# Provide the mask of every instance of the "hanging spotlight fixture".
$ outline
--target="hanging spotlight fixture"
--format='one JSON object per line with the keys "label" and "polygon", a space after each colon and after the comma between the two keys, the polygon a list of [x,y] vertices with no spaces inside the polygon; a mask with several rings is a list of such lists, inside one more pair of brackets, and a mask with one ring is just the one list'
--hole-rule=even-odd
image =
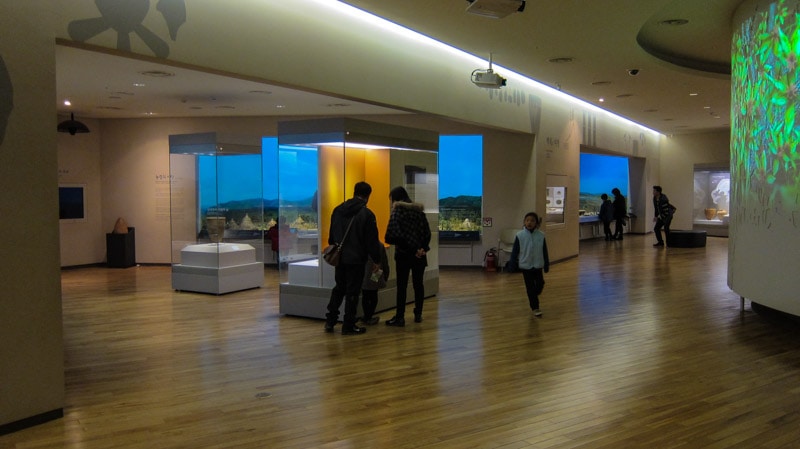
{"label": "hanging spotlight fixture", "polygon": [[74,135],[77,133],[89,133],[90,131],[87,126],[83,123],[74,119],[74,114],[71,113],[70,120],[66,120],[58,124],[57,129],[58,132],[69,133],[70,135]]}

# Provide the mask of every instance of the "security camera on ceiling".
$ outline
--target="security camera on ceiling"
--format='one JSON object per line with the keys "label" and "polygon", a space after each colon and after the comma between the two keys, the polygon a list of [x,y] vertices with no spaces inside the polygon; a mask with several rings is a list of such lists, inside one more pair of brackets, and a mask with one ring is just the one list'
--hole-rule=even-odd
{"label": "security camera on ceiling", "polygon": [[467,0],[469,4],[466,9],[466,12],[490,18],[503,18],[515,12],[522,12],[525,7],[525,0]]}

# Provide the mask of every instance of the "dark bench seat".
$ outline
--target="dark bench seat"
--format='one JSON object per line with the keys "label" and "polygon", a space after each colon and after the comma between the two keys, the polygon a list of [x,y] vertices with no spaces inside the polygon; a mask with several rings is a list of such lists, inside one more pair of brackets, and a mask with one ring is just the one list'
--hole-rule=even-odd
{"label": "dark bench seat", "polygon": [[671,230],[666,242],[668,247],[686,248],[701,247],[705,247],[706,245],[707,232],[703,230]]}

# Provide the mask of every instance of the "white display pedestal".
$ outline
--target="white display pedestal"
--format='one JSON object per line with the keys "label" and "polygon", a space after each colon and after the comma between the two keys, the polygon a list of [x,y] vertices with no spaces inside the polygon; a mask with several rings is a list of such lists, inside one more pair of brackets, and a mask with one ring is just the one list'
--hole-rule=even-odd
{"label": "white display pedestal", "polygon": [[181,264],[172,265],[172,286],[174,290],[219,294],[260,287],[263,285],[264,275],[263,263],[256,261],[256,252],[254,247],[248,244],[218,243],[188,245],[181,250]]}
{"label": "white display pedestal", "polygon": [[[280,284],[279,310],[281,314],[314,318],[324,319],[327,312],[327,307],[332,289],[335,284],[335,268],[323,263],[320,271],[318,258],[304,261],[290,263],[288,267],[289,273],[289,282]],[[390,279],[386,288],[379,290],[376,312],[384,311],[395,307],[396,291],[395,279]],[[438,292],[439,269],[429,269],[425,271],[424,280],[426,297],[435,296]],[[409,279],[408,292],[409,303],[413,303],[413,288]],[[344,315],[344,302],[340,308],[340,320]],[[363,310],[360,302],[358,315],[363,315]],[[321,288],[318,277],[322,275]]]}
{"label": "white display pedestal", "polygon": [[[320,269],[318,258],[288,263],[288,280],[289,284],[303,286],[310,286],[314,287],[321,286],[330,289],[335,285],[335,268],[325,263],[322,264],[322,269]],[[322,279],[319,278],[321,274]]]}

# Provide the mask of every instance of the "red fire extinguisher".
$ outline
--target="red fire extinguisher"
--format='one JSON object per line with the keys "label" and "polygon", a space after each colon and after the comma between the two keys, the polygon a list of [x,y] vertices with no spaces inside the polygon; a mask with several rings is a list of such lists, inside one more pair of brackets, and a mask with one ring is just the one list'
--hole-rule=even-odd
{"label": "red fire extinguisher", "polygon": [[497,257],[496,248],[490,248],[485,254],[484,261],[484,265],[485,271],[490,272],[497,271]]}

